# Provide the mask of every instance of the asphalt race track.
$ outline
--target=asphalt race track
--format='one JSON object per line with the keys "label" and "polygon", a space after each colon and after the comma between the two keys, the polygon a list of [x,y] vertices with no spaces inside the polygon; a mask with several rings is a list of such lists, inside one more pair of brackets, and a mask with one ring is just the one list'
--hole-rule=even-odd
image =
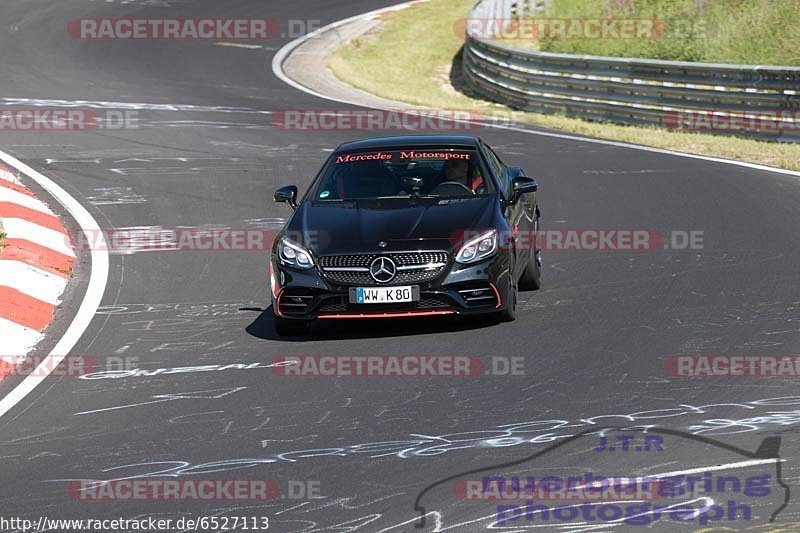
{"label": "asphalt race track", "polygon": [[[431,319],[317,324],[310,335],[282,340],[272,330],[266,253],[247,251],[114,253],[102,308],[73,351],[105,363],[120,360],[141,371],[130,377],[97,379],[49,378],[0,419],[0,498],[3,516],[66,518],[268,517],[273,531],[414,531],[416,497],[427,487],[472,469],[560,476],[572,468],[616,475],[658,474],[752,461],[724,472],[759,469],[775,474],[775,464],[681,435],[665,433],[663,451],[588,453],[579,440],[506,470],[495,466],[523,459],[566,437],[597,426],[651,426],[676,430],[754,452],[766,437],[779,436],[783,483],[796,487],[800,401],[796,378],[677,378],[664,371],[664,358],[673,354],[800,354],[800,180],[794,176],[640,150],[487,128],[477,132],[510,163],[523,167],[538,180],[545,229],[616,228],[703,232],[703,249],[638,251],[546,251],[542,291],[521,293],[518,319],[511,323]],[[324,24],[389,5],[371,1],[143,0],[4,0],[1,7],[0,108],[79,105],[102,111],[136,103],[140,128],[75,132],[0,132],[0,148],[53,179],[84,205],[103,228],[160,227],[278,228],[291,211],[271,201],[275,187],[293,183],[304,189],[333,147],[376,132],[280,130],[270,125],[270,112],[286,109],[348,109],[293,89],[272,75],[271,58],[289,38],[271,40],[261,49],[216,46],[208,41],[78,41],[66,35],[66,22],[77,17],[318,19]],[[301,378],[281,376],[268,366],[275,358],[298,355],[462,355],[524,359],[524,375],[416,378]],[[267,479],[318,483],[319,498],[264,501],[85,501],[68,492],[69,480],[124,479]],[[491,525],[492,505],[458,502],[448,480],[422,494],[428,530],[479,531]],[[75,311],[89,276],[89,261],[83,257],[70,293],[44,348],[51,348]],[[726,523],[736,530],[763,524],[785,499],[774,478],[772,500],[753,503],[753,520]],[[575,525],[575,521],[558,524],[564,531],[639,530],[641,526]],[[799,509],[791,499],[774,521],[796,531]],[[656,531],[695,530],[697,521],[653,524]],[[521,519],[504,525],[509,532],[538,523]],[[0,381],[0,396],[6,395],[20,379]],[[215,364],[204,371],[153,371]]]}

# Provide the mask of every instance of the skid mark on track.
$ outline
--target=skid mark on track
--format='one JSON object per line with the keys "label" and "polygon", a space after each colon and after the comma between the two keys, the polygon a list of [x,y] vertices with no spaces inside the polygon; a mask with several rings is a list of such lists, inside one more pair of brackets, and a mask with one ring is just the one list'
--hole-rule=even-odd
{"label": "skid mark on track", "polygon": [[132,187],[107,187],[94,189],[94,195],[86,197],[89,203],[98,206],[140,204],[147,203],[147,198],[136,193]]}
{"label": "skid mark on track", "polygon": [[79,415],[93,414],[130,408],[156,404],[173,401],[180,400],[213,399],[218,399],[246,389],[248,387],[236,387],[228,389],[219,389],[179,393],[161,394],[152,396],[152,400],[150,401],[111,407],[92,410],[75,413],[76,416]]}
{"label": "skid mark on track", "polygon": [[[275,464],[294,464],[307,459],[324,457],[333,458],[358,457],[360,462],[383,457],[393,457],[397,459],[429,459],[457,451],[474,450],[508,449],[519,446],[548,445],[597,427],[623,424],[632,430],[638,430],[679,425],[693,435],[715,436],[755,432],[800,424],[800,396],[757,399],[741,403],[708,404],[695,406],[684,404],[638,412],[602,414],[576,420],[554,419],[535,419],[464,432],[433,434],[437,432],[411,433],[401,439],[310,449],[302,449],[256,457],[223,459],[207,463],[194,463],[182,460],[128,464],[104,470],[124,470],[129,473],[124,479],[136,479],[163,476],[180,477],[206,471],[210,466],[219,472]],[[274,439],[261,440],[263,446],[269,445]]]}
{"label": "skid mark on track", "polygon": [[115,3],[123,5],[130,5],[161,8],[169,8],[178,6],[187,3],[187,0],[88,0],[89,2],[106,3]]}
{"label": "skid mark on track", "polygon": [[270,115],[272,111],[263,111],[245,107],[211,106],[184,104],[143,103],[110,101],[76,100],[19,98],[5,97],[0,100],[7,106],[50,107],[69,108],[80,108],[159,111],[194,112],[231,113]]}

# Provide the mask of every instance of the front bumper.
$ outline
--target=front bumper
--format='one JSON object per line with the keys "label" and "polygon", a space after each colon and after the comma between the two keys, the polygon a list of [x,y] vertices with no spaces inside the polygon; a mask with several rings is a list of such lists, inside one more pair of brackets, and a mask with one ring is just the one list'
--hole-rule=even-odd
{"label": "front bumper", "polygon": [[508,254],[501,252],[489,259],[472,265],[461,265],[451,261],[439,276],[431,280],[419,283],[391,283],[384,285],[373,283],[369,286],[417,285],[420,289],[420,300],[412,303],[358,304],[349,303],[349,289],[357,285],[334,282],[317,267],[307,270],[299,270],[281,265],[273,258],[270,265],[270,284],[273,308],[276,316],[289,319],[308,320],[318,319],[393,318],[447,315],[469,315],[499,312],[509,300],[509,286],[510,264]]}

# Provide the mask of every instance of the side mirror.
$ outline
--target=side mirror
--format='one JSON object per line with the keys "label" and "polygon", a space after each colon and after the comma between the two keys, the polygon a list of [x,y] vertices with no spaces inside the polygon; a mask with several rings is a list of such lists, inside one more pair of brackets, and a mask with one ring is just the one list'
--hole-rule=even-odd
{"label": "side mirror", "polygon": [[288,203],[291,208],[295,209],[297,206],[296,200],[298,192],[298,188],[293,185],[289,185],[280,188],[275,191],[274,196],[274,201],[280,203]]}
{"label": "side mirror", "polygon": [[538,185],[534,179],[526,176],[518,176],[513,179],[513,195],[510,203],[516,203],[523,194],[537,192],[538,190]]}

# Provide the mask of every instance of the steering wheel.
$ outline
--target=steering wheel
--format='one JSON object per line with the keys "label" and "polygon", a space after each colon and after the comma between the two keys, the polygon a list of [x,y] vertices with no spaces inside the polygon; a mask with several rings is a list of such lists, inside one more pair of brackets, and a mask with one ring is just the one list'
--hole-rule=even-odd
{"label": "steering wheel", "polygon": [[476,194],[468,187],[460,182],[450,181],[446,181],[437,185],[430,193],[431,195],[448,196],[458,196],[466,193],[470,195]]}

